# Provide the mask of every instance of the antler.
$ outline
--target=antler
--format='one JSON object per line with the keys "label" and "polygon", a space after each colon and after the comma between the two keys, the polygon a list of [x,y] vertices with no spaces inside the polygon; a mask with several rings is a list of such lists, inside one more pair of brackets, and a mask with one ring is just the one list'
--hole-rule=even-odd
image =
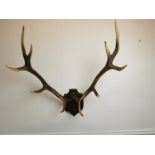
{"label": "antler", "polygon": [[42,76],[34,69],[33,68],[31,64],[32,49],[32,45],[31,45],[29,54],[26,54],[26,50],[24,44],[24,25],[23,27],[21,37],[21,44],[22,52],[25,63],[25,65],[21,67],[15,68],[13,68],[8,66],[6,66],[10,69],[14,71],[27,71],[34,75],[35,76],[40,80],[42,84],[42,88],[38,90],[32,91],[32,92],[36,93],[40,93],[44,91],[44,90],[48,90],[49,91],[59,98],[62,102],[63,100],[63,108],[64,110],[65,102],[64,97],[60,94],[46,82]]}
{"label": "antler", "polygon": [[116,43],[115,48],[112,54],[111,54],[109,49],[107,45],[107,43],[105,40],[105,46],[107,57],[108,58],[105,66],[97,75],[94,80],[90,86],[83,94],[78,103],[78,106],[79,112],[81,115],[82,117],[83,115],[81,111],[81,104],[80,104],[81,102],[89,93],[94,92],[95,95],[98,96],[99,96],[98,92],[96,91],[95,87],[98,81],[101,77],[102,76],[108,71],[112,69],[119,71],[123,70],[127,65],[126,65],[122,67],[117,66],[113,64],[114,59],[118,53],[119,49],[119,33],[116,21],[115,22],[115,27],[116,39]]}

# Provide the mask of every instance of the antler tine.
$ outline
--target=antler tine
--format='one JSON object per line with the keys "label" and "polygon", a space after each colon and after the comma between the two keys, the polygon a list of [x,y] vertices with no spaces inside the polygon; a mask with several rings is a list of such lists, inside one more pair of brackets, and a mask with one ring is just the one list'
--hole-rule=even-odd
{"label": "antler tine", "polygon": [[117,54],[118,54],[119,48],[119,33],[117,23],[115,19],[115,27],[116,39],[116,43],[115,48],[112,54],[110,54],[110,50],[109,49],[106,40],[105,43],[105,47],[108,59],[107,62],[107,66],[111,68],[109,69],[116,69],[114,70],[120,71],[124,69],[127,65],[121,66],[123,67],[115,66],[113,63],[113,61]]}
{"label": "antler tine", "polygon": [[115,19],[115,27],[116,39],[116,43],[114,51],[112,55],[113,55],[113,57],[114,59],[117,54],[119,50],[119,33],[117,23]]}
{"label": "antler tine", "polygon": [[34,75],[35,76],[40,80],[42,84],[42,88],[38,90],[33,91],[33,93],[40,93],[44,91],[44,90],[48,90],[49,91],[59,98],[59,99],[63,101],[63,104],[65,104],[64,101],[65,101],[63,96],[60,94],[46,82],[42,76],[34,69],[33,68],[31,64],[32,51],[33,49],[31,44],[30,49],[30,51],[27,55],[26,50],[24,43],[24,31],[25,29],[23,25],[21,36],[21,47],[24,60],[25,63],[23,67],[13,68],[8,66],[6,66],[10,69],[14,71],[27,71]]}
{"label": "antler tine", "polygon": [[116,39],[116,43],[115,48],[112,54],[111,54],[106,41],[105,42],[105,47],[108,59],[114,59],[117,54],[119,50],[119,33],[117,23],[115,19],[115,27]]}
{"label": "antler tine", "polygon": [[22,52],[25,64],[24,66],[16,68],[10,67],[6,65],[6,67],[14,71],[17,71],[30,70],[31,66],[30,60],[32,55],[32,45],[31,45],[29,54],[26,54],[26,51],[24,43],[24,31],[25,29],[23,25],[21,36],[21,44]]}
{"label": "antler tine", "polygon": [[111,54],[106,41],[105,42],[105,46],[107,57],[107,62],[104,68],[99,72],[90,86],[83,94],[78,103],[78,106],[79,112],[81,115],[82,117],[83,115],[81,111],[81,104],[80,104],[83,99],[91,92],[93,91],[97,97],[98,95],[98,94],[95,88],[96,85],[98,81],[104,73],[106,73],[108,70],[113,69],[119,71],[123,70],[127,65],[123,66],[124,67],[115,66],[113,63],[114,58],[115,58],[118,53],[119,49],[119,33],[116,20],[115,21],[115,27],[116,39],[116,43],[115,48],[112,54]]}
{"label": "antler tine", "polygon": [[27,56],[25,47],[24,42],[24,35],[25,27],[23,25],[21,36],[21,43],[22,53],[25,60]]}

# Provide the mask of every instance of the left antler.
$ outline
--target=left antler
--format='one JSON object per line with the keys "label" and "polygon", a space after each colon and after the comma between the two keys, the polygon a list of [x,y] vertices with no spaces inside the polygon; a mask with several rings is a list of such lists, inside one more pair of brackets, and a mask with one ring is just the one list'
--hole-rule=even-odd
{"label": "left antler", "polygon": [[111,54],[106,42],[105,40],[105,46],[107,57],[108,58],[105,66],[97,75],[94,80],[90,86],[83,94],[78,103],[78,106],[79,112],[81,115],[82,117],[83,115],[81,111],[81,104],[80,104],[81,102],[89,93],[94,92],[95,95],[98,96],[98,92],[96,91],[95,87],[98,81],[101,77],[102,76],[108,71],[112,69],[119,71],[123,70],[127,65],[126,65],[122,67],[117,66],[113,64],[113,62],[115,58],[118,53],[119,49],[119,33],[116,21],[115,22],[115,27],[116,39],[116,43],[115,48],[112,54]]}
{"label": "left antler", "polygon": [[14,68],[8,66],[6,66],[10,69],[14,71],[27,71],[34,75],[35,76],[41,81],[42,85],[43,85],[41,89],[33,91],[35,93],[40,93],[45,90],[47,90],[54,94],[56,96],[62,101],[63,101],[63,108],[64,110],[65,102],[64,97],[60,94],[46,82],[42,76],[34,69],[33,68],[31,64],[32,48],[32,44],[31,46],[29,54],[26,54],[26,50],[24,44],[24,25],[23,27],[21,37],[21,44],[22,52],[25,63],[26,64],[22,67]]}

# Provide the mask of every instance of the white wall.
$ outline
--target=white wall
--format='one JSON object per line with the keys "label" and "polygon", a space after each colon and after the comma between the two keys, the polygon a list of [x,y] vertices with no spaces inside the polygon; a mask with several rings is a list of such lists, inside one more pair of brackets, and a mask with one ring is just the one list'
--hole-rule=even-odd
{"label": "white wall", "polygon": [[62,134],[83,133],[87,134],[94,133],[155,133],[155,68],[155,20],[117,20],[120,33],[120,51],[114,63],[120,65],[128,64],[128,66],[123,72],[111,71],[104,75],[98,83],[96,88],[100,94],[99,99],[92,93],[85,99],[85,103],[83,111],[85,117],[81,117],[79,114],[74,117],[66,113],[60,113],[62,106],[60,100],[48,92],[44,92],[41,94],[34,95],[29,91],[40,88],[41,84],[34,76],[26,72],[21,72],[17,73],[6,69],[5,64],[13,66],[19,66],[23,64],[23,60],[21,52],[20,41],[20,34],[23,23],[26,27],[25,36],[25,43],[28,50],[31,43],[33,44],[33,49],[32,64],[54,88],[62,94],[67,93],[70,88],[76,88],[83,93],[91,83],[93,79],[106,62],[106,57],[104,45],[104,41],[107,41],[112,52],[115,45],[114,20],[0,20],[0,134]]}

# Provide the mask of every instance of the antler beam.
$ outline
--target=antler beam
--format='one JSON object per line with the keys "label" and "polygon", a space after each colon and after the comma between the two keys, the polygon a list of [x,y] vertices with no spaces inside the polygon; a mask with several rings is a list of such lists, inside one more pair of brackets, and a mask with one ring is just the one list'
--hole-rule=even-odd
{"label": "antler beam", "polygon": [[118,53],[119,49],[119,33],[116,21],[115,22],[115,27],[116,39],[116,43],[115,48],[112,54],[111,54],[109,49],[107,45],[107,43],[105,40],[105,46],[107,57],[108,58],[106,64],[103,69],[99,72],[90,86],[83,94],[78,103],[78,106],[79,112],[81,115],[82,117],[83,115],[83,114],[81,110],[81,104],[80,104],[81,102],[89,93],[94,92],[95,95],[98,96],[98,92],[96,91],[95,87],[100,78],[108,71],[112,69],[119,71],[123,70],[127,65],[126,65],[122,67],[117,66],[113,64],[113,62],[115,58]]}

